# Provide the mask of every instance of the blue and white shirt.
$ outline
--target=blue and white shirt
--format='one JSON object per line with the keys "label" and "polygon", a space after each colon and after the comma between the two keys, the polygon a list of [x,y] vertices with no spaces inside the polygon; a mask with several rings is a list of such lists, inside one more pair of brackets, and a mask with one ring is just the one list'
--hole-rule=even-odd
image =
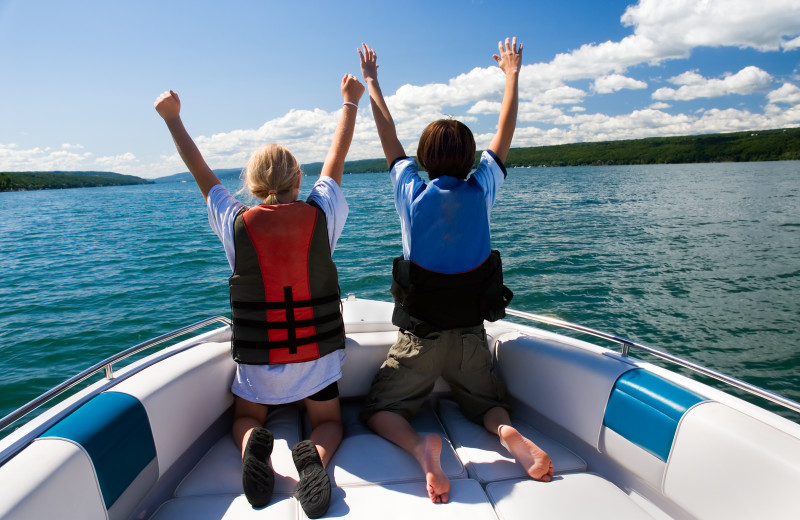
{"label": "blue and white shirt", "polygon": [[400,158],[393,163],[390,174],[394,190],[395,204],[400,218],[404,258],[410,260],[428,270],[444,273],[459,273],[471,270],[482,264],[490,254],[490,213],[496,199],[497,191],[503,183],[506,175],[505,168],[494,153],[489,150],[483,152],[477,169],[465,180],[447,176],[441,176],[426,184],[419,175],[415,158]]}

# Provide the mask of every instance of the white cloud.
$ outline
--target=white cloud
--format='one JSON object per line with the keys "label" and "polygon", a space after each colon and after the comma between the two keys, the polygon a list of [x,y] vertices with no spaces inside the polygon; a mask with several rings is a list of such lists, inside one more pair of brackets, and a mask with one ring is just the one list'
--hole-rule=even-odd
{"label": "white cloud", "polygon": [[612,93],[624,89],[642,89],[647,88],[647,83],[643,81],[638,80],[618,74],[611,74],[609,75],[600,77],[595,80],[593,86],[593,90],[598,93],[603,94]]}
{"label": "white cloud", "polygon": [[132,153],[129,152],[114,156],[97,157],[93,163],[95,164],[105,171],[110,171],[114,172],[127,171],[134,167],[137,161],[135,155]]}
{"label": "white cloud", "polygon": [[680,100],[685,101],[700,98],[709,98],[735,94],[742,95],[751,94],[769,86],[772,80],[771,75],[756,66],[748,66],[737,73],[720,79],[707,79],[693,71],[686,72],[669,80],[673,84],[681,86],[677,89],[663,87],[655,91],[652,95],[653,99],[664,100]]}
{"label": "white cloud", "polygon": [[580,103],[585,98],[586,94],[583,90],[573,87],[565,85],[549,89],[536,96],[533,97],[532,101],[541,103],[554,105],[563,104],[573,104]]}
{"label": "white cloud", "polygon": [[564,120],[564,112],[560,109],[551,105],[532,102],[523,102],[519,104],[518,117],[518,122],[544,122],[554,124],[563,124]]}
{"label": "white cloud", "polygon": [[672,106],[667,103],[661,102],[656,102],[651,104],[648,108],[656,110],[663,110],[671,107]]}
{"label": "white cloud", "polygon": [[504,81],[504,77],[498,66],[488,68],[476,68],[451,80],[446,84],[438,83],[419,86],[407,84],[400,87],[395,94],[386,98],[387,104],[393,112],[411,112],[428,111],[433,107],[440,109],[447,106],[459,106],[490,98],[501,98]]}
{"label": "white cloud", "polygon": [[781,87],[769,93],[767,97],[770,103],[800,104],[800,88],[790,83],[784,83]]}
{"label": "white cloud", "polygon": [[766,1],[738,0],[671,0],[667,2],[660,0],[641,0],[638,4],[627,8],[621,19],[623,24],[634,27],[634,34],[653,43],[655,48],[687,53],[695,47],[716,47],[725,46],[755,49],[761,51],[775,51],[786,45],[784,37],[796,37],[800,32],[800,4],[795,0],[772,0]]}
{"label": "white cloud", "polygon": [[92,169],[93,161],[87,159],[86,155],[72,152],[66,149],[52,150],[54,149],[37,147],[26,149],[21,149],[15,144],[0,144],[0,170],[5,171],[53,171],[62,170],[67,171]]}
{"label": "white cloud", "polygon": [[257,129],[245,129],[197,137],[195,141],[206,161],[214,168],[223,168],[244,166],[253,150],[266,143],[280,143],[294,153],[300,162],[314,162],[324,156],[328,148],[341,111],[331,112],[316,109],[314,110],[293,110],[282,116],[267,122]]}
{"label": "white cloud", "polygon": [[789,51],[794,50],[800,48],[800,36],[797,37],[791,40],[783,42],[781,45],[784,50],[785,51]]}
{"label": "white cloud", "polygon": [[477,102],[468,109],[467,113],[472,114],[499,114],[501,106],[501,102],[497,101],[480,100]]}
{"label": "white cloud", "polygon": [[22,150],[17,144],[0,144],[0,171],[93,171],[98,170],[120,172],[127,172],[135,168],[137,161],[135,155],[129,152],[114,156],[96,157],[90,152],[77,152],[72,150],[83,150],[85,146],[78,144],[64,144],[58,149],[36,147]]}
{"label": "white cloud", "polygon": [[[659,110],[647,109],[634,111],[630,113],[614,116],[602,114],[582,114],[574,116],[565,116],[565,124],[560,127],[544,130],[534,127],[518,126],[515,135],[514,146],[540,146],[570,143],[643,138],[650,137],[732,132],[736,131],[768,129],[800,125],[800,104],[787,109],[781,109],[771,104],[762,115],[745,110],[730,109],[724,110],[714,109],[695,114],[678,114],[672,115]],[[492,134],[482,135],[484,146],[488,144]]]}
{"label": "white cloud", "polygon": [[[790,50],[800,46],[800,3],[795,0],[772,0],[768,2],[747,0],[675,0],[668,2],[661,0],[641,0],[638,4],[628,7],[620,19],[624,25],[633,27],[634,33],[617,42],[608,41],[597,44],[585,44],[573,52],[558,54],[551,62],[532,65],[523,68],[523,74],[531,79],[521,78],[521,94],[527,87],[526,82],[535,82],[539,84],[599,78],[613,74],[621,74],[632,66],[643,64],[657,64],[667,60],[689,57],[692,50],[698,47],[727,47],[752,48],[761,51]],[[787,37],[796,38],[786,42]]]}

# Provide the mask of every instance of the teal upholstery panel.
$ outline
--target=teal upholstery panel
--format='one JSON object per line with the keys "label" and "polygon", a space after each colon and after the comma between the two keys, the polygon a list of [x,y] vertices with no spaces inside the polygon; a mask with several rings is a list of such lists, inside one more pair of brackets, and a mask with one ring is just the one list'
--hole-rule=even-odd
{"label": "teal upholstery panel", "polygon": [[41,437],[57,437],[71,440],[81,445],[89,455],[95,468],[99,483],[107,510],[113,504],[141,472],[156,456],[155,444],[146,411],[139,400],[130,395],[116,392],[106,392],[97,395],[78,409],[45,432]]}
{"label": "teal upholstery panel", "polygon": [[604,417],[604,425],[627,439],[657,456],[663,461],[667,460],[678,424],[684,412],[706,398],[643,369],[635,369],[625,373],[617,380],[609,400]]}

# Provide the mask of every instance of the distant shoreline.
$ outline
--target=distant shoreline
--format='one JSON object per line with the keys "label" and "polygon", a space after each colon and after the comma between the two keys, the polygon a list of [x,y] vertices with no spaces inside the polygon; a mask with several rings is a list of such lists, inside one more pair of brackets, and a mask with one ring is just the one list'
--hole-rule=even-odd
{"label": "distant shoreline", "polygon": [[[509,168],[524,167],[546,167],[669,164],[800,160],[800,127],[782,129],[745,131],[732,133],[648,138],[629,140],[578,143],[535,147],[511,148],[504,165]],[[150,180],[111,172],[59,172],[0,172],[0,192],[144,184],[189,181],[193,180],[189,171]],[[345,162],[345,173],[368,173],[389,171],[386,161],[381,158]],[[226,180],[240,177],[242,168],[214,169],[220,179]],[[301,165],[304,175],[317,177],[320,173],[322,162]],[[476,155],[476,163],[480,154],[480,150]]]}
{"label": "distant shoreline", "polygon": [[153,184],[153,181],[130,175],[124,175],[111,172],[71,172],[56,171],[52,172],[0,172],[0,192],[25,191],[80,188],[146,184]]}

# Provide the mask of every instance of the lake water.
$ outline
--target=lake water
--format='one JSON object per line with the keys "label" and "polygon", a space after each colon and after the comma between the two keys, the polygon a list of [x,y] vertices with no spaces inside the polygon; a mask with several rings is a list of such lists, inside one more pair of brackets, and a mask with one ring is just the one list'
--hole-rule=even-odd
{"label": "lake water", "polygon": [[[553,316],[625,337],[667,351],[800,401],[800,162],[773,162],[639,166],[511,169],[492,215],[493,246],[502,252],[506,284],[515,292],[511,308]],[[202,197],[193,182],[151,185],[0,194],[0,417],[5,415],[68,377],[124,348],[213,315],[230,315],[227,288],[228,267],[220,242],[210,230]],[[388,174],[345,175],[344,184],[351,214],[335,253],[343,294],[389,301],[391,258],[401,253],[399,225],[393,205]],[[305,178],[303,198],[313,181]],[[781,412],[800,423],[796,414]]]}

